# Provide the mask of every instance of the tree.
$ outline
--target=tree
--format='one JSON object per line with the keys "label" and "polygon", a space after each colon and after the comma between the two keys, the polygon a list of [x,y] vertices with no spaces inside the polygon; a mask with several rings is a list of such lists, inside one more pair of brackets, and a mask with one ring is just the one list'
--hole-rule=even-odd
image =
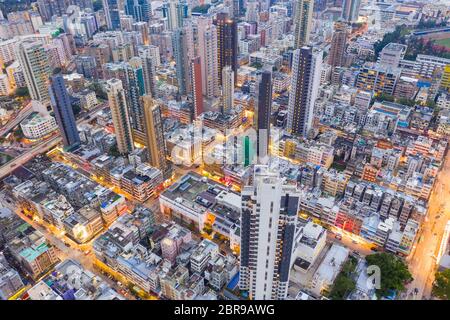
{"label": "tree", "polygon": [[374,45],[375,59],[377,59],[379,54],[384,47],[388,44],[392,42],[395,43],[403,43],[403,45],[406,41],[405,36],[409,33],[409,29],[404,25],[398,25],[393,32],[387,33],[384,35],[382,40],[381,41],[377,41]]}
{"label": "tree", "polygon": [[20,126],[18,126],[16,130],[13,133],[14,137],[19,138],[23,136],[23,132]]}
{"label": "tree", "polygon": [[114,156],[112,157],[116,157],[120,156],[120,153],[119,153],[117,144],[114,144],[109,150],[109,155]]}
{"label": "tree", "polygon": [[412,107],[415,105],[415,101],[414,100],[402,97],[402,98],[397,99],[397,101],[396,102],[400,104]]}
{"label": "tree", "polygon": [[263,66],[262,64],[258,62],[255,62],[250,65],[250,66],[257,69],[261,69]]}
{"label": "tree", "polygon": [[388,94],[382,93],[380,94],[375,96],[375,101],[383,102],[384,101],[394,102],[395,100],[394,96]]}
{"label": "tree", "polygon": [[437,272],[435,276],[435,281],[433,287],[432,294],[441,299],[450,300],[450,269],[447,269],[441,272]]}
{"label": "tree", "polygon": [[29,92],[27,87],[20,87],[16,89],[15,94],[16,96],[20,97],[24,97],[29,96]]}
{"label": "tree", "polygon": [[206,224],[205,223],[203,230],[203,232],[208,233],[206,234],[211,235],[213,230],[212,231],[212,227],[210,225]]}
{"label": "tree", "polygon": [[93,82],[89,87],[90,90],[94,91],[97,97],[101,99],[106,100],[108,99],[107,94],[103,87],[100,83],[96,82]]}
{"label": "tree", "polygon": [[436,108],[436,102],[434,100],[428,99],[426,102],[426,106],[432,109]]}
{"label": "tree", "polygon": [[356,288],[356,283],[352,276],[352,275],[355,270],[357,263],[356,258],[350,257],[344,264],[341,271],[336,278],[332,288],[329,294],[329,298],[333,300],[341,300],[346,298],[348,294],[352,292]]}
{"label": "tree", "polygon": [[406,264],[400,259],[393,254],[385,253],[377,253],[370,255],[366,256],[366,261],[368,265],[375,265],[379,267],[381,274],[380,285],[380,289],[377,289],[376,293],[379,298],[387,295],[390,290],[399,291],[403,291],[405,287],[404,286],[407,282],[413,279],[410,273]]}
{"label": "tree", "polygon": [[437,20],[429,19],[427,19],[429,20],[422,18],[417,26],[418,31],[419,30],[428,29],[439,27],[443,27],[446,26],[447,22],[446,20],[442,21],[438,23]]}

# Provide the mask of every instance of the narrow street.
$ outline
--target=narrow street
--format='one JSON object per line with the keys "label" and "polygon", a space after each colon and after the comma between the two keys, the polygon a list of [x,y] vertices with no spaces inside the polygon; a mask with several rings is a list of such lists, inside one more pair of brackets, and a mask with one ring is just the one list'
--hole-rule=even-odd
{"label": "narrow street", "polygon": [[414,279],[407,287],[407,298],[417,300],[430,298],[436,267],[438,253],[447,222],[450,218],[450,203],[448,199],[450,196],[450,152],[446,157],[442,170],[438,175],[437,181],[428,203],[429,205],[428,214],[422,228],[415,250],[407,259],[411,273]]}

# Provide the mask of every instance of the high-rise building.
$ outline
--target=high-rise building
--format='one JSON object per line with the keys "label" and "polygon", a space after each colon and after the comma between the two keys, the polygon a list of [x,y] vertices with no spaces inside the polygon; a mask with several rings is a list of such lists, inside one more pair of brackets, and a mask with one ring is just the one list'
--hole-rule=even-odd
{"label": "high-rise building", "polygon": [[294,17],[295,25],[294,36],[295,44],[294,48],[297,49],[301,48],[303,46],[308,45],[309,42],[310,32],[312,21],[313,8],[314,4],[314,0],[297,0],[295,3],[295,8]]}
{"label": "high-rise building", "polygon": [[138,21],[145,22],[149,21],[150,9],[149,1],[147,0],[125,0],[124,7],[126,16],[127,15],[128,15],[132,16],[135,21]]}
{"label": "high-rise building", "polygon": [[217,14],[217,15],[213,22],[217,29],[217,46],[218,68],[218,72],[219,84],[221,84],[222,76],[222,71],[225,66],[231,66],[234,73],[235,81],[237,76],[238,61],[237,60],[238,54],[237,27],[237,23],[225,13],[222,12]]}
{"label": "high-rise building", "polygon": [[134,147],[133,143],[132,134],[128,111],[126,95],[121,80],[114,78],[107,81],[106,88],[109,106],[111,110],[118,152],[122,154],[127,154],[133,151]]}
{"label": "high-rise building", "polygon": [[93,10],[94,9],[93,4],[93,0],[70,0],[68,1],[70,5],[75,5],[81,8],[82,9],[89,9]]}
{"label": "high-rise building", "polygon": [[94,78],[98,78],[97,67],[95,57],[84,55],[80,55],[76,57],[75,61],[77,73],[81,74],[86,78],[90,79]]}
{"label": "high-rise building", "polygon": [[165,4],[164,2],[162,9],[164,18],[167,18],[167,28],[170,32],[177,29],[183,27],[183,20],[188,17],[188,7],[186,3],[182,0],[168,0]]}
{"label": "high-rise building", "polygon": [[257,78],[257,80],[255,110],[255,121],[257,133],[257,154],[259,161],[269,155],[270,127],[270,122],[272,102],[272,75],[270,71],[265,70],[260,72]]}
{"label": "high-rise building", "polygon": [[230,110],[232,110],[234,103],[234,73],[231,67],[232,66],[225,66],[225,67],[222,71],[222,98],[223,110],[222,110],[224,114],[230,112]]}
{"label": "high-rise building", "polygon": [[358,20],[361,1],[362,0],[343,0],[342,9],[342,18],[347,21],[351,22],[355,22]]}
{"label": "high-rise building", "polygon": [[155,82],[156,68],[159,63],[159,48],[155,46],[149,45],[147,46],[142,46],[138,48],[138,54],[141,59],[142,63],[144,81],[145,91],[147,95],[155,96]]}
{"label": "high-rise building", "polygon": [[202,89],[203,95],[209,98],[217,97],[219,94],[218,62],[217,53],[217,31],[216,26],[213,25],[210,18],[206,17],[200,17],[198,20],[198,53],[200,57],[202,73]]}
{"label": "high-rise building", "polygon": [[292,263],[292,258],[299,202],[299,193],[296,186],[283,184],[283,180],[279,177],[279,173],[272,171],[266,166],[255,164],[253,176],[253,184],[244,187],[241,196],[242,200],[241,221],[241,260],[239,285],[241,290],[248,290],[250,298],[254,300],[278,300],[286,298],[288,290],[289,276]]}
{"label": "high-rise building", "polygon": [[50,21],[53,16],[60,16],[60,17],[65,14],[69,4],[70,3],[66,0],[38,0],[37,3],[39,11],[40,14],[44,21]]}
{"label": "high-rise building", "polygon": [[51,103],[63,142],[65,148],[70,149],[77,147],[80,143],[80,139],[69,95],[66,88],[63,76],[59,74],[51,77],[49,93],[51,99]]}
{"label": "high-rise building", "polygon": [[293,56],[293,61],[291,87],[289,96],[288,117],[288,122],[287,127],[290,132],[295,135],[307,135],[312,126],[314,106],[318,91],[320,80],[323,52],[306,46],[295,50]]}
{"label": "high-rise building", "polygon": [[149,45],[150,41],[150,37],[149,32],[148,23],[143,21],[139,21],[141,22],[137,22],[133,23],[133,30],[139,32],[142,38],[142,43],[145,45]]}
{"label": "high-rise building", "polygon": [[193,39],[189,35],[193,35],[187,31],[185,27],[174,30],[172,40],[173,52],[176,64],[176,72],[179,91],[180,95],[186,95],[192,93],[192,78],[190,75],[190,69],[189,67],[192,57],[189,56],[190,50],[188,50],[189,42],[193,43]]}
{"label": "high-rise building", "polygon": [[145,89],[144,77],[141,58],[137,57],[134,57],[125,64],[125,68],[127,96],[127,103],[131,117],[131,123],[132,133],[134,141],[143,144],[145,140],[144,113],[141,97],[146,94]]}
{"label": "high-rise building", "polygon": [[164,135],[163,126],[160,107],[151,96],[147,95],[143,97],[144,105],[146,136],[146,145],[148,152],[148,160],[151,166],[160,169],[163,174],[164,179],[170,178],[172,174],[172,168],[170,163],[167,159],[167,152]]}
{"label": "high-rise building", "polygon": [[120,29],[120,9],[119,4],[120,6],[120,1],[118,0],[102,0],[103,6],[107,27],[107,28],[111,30],[115,30]]}
{"label": "high-rise building", "polygon": [[328,57],[328,64],[332,66],[332,68],[337,67],[343,66],[345,61],[345,54],[347,39],[348,32],[347,31],[347,24],[339,21],[335,23],[334,30],[332,38],[331,45]]}
{"label": "high-rise building", "polygon": [[200,57],[195,57],[191,62],[192,89],[192,96],[194,104],[194,108],[193,113],[195,120],[203,111],[203,105],[202,82],[202,75]]}
{"label": "high-rise building", "polygon": [[233,13],[234,17],[242,16],[245,11],[244,4],[244,0],[233,0]]}
{"label": "high-rise building", "polygon": [[46,55],[45,50],[41,42],[37,41],[25,41],[18,44],[16,48],[16,56],[21,64],[27,86],[29,91],[30,97],[34,100],[38,100],[45,104],[49,102],[48,85],[48,80],[51,73],[48,56]]}

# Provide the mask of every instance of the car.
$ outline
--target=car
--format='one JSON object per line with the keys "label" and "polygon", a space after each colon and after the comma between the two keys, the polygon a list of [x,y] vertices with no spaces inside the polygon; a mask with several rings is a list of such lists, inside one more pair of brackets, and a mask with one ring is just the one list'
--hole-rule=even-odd
{"label": "car", "polygon": [[376,252],[379,250],[375,247],[371,247],[370,250]]}
{"label": "car", "polygon": [[341,240],[342,240],[342,235],[338,234],[336,234],[335,237],[336,239]]}
{"label": "car", "polygon": [[353,245],[354,244],[358,244],[358,241],[354,240],[352,240]]}
{"label": "car", "polygon": [[68,243],[64,243],[64,244],[66,247],[70,247],[70,244]]}

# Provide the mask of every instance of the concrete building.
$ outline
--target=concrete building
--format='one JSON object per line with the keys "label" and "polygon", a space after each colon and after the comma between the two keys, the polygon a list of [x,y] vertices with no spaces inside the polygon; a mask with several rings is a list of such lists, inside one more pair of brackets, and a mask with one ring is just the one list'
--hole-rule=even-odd
{"label": "concrete building", "polygon": [[125,92],[121,80],[114,78],[107,81],[106,89],[108,96],[108,100],[112,115],[118,150],[121,154],[128,154],[134,150],[129,114]]}
{"label": "concrete building", "polygon": [[300,230],[296,248],[295,253],[296,258],[295,261],[295,267],[299,267],[302,271],[306,272],[314,263],[324,248],[326,244],[326,237],[327,233],[325,229],[321,226],[312,222],[313,221],[308,221]]}
{"label": "concrete building", "polygon": [[148,161],[150,165],[162,171],[164,180],[170,178],[172,174],[172,170],[170,162],[167,159],[167,152],[161,115],[161,111],[159,105],[155,103],[154,99],[151,96],[147,95],[143,97],[144,105],[144,119],[146,136],[145,143],[148,153]]}
{"label": "concrete building", "polygon": [[237,28],[237,24],[235,20],[226,13],[222,12],[219,12],[213,22],[216,27],[217,33],[217,56],[218,60],[217,67],[217,76],[219,80],[219,85],[223,85],[222,82],[222,74],[223,70],[226,66],[230,66],[233,72],[233,85],[236,81],[238,65],[238,51]]}
{"label": "concrete building", "polygon": [[22,288],[24,287],[23,282],[17,271],[10,267],[3,255],[1,252],[0,257],[0,300],[6,300],[12,296]]}
{"label": "concrete building", "polygon": [[293,134],[306,137],[312,126],[313,112],[316,99],[320,82],[321,69],[322,63],[322,51],[317,51],[310,47],[303,47],[294,51],[293,62],[293,68],[291,84],[291,91],[289,96],[288,119],[287,129]]}
{"label": "concrete building", "polygon": [[292,256],[294,248],[293,242],[295,233],[299,202],[299,194],[295,186],[284,185],[278,174],[270,171],[268,167],[257,165],[254,169],[253,185],[245,186],[242,192],[241,241],[241,261],[239,285],[241,290],[248,290],[250,298],[256,300],[285,299],[287,295]]}
{"label": "concrete building", "polygon": [[19,266],[30,276],[34,279],[36,279],[40,276],[49,271],[58,260],[55,248],[47,242],[46,238],[38,231],[33,231],[33,232],[23,237],[17,237],[9,242],[7,246],[10,253]]}
{"label": "concrete building", "polygon": [[394,43],[389,43],[382,49],[378,58],[378,63],[383,66],[389,68],[395,68],[399,67],[401,61],[404,57],[407,49],[407,46],[402,44]]}
{"label": "concrete building", "polygon": [[309,45],[309,39],[311,30],[314,1],[312,0],[297,0],[295,4],[294,20],[295,24],[294,37],[294,49],[299,49],[304,46]]}
{"label": "concrete building", "polygon": [[45,49],[40,41],[25,40],[20,43],[16,46],[16,56],[18,59],[24,73],[25,79],[30,95],[33,100],[38,100],[44,103],[48,104],[50,99],[48,89],[49,83],[48,79],[51,73],[48,57],[45,52]]}
{"label": "concrete building", "polygon": [[329,290],[334,282],[343,265],[347,259],[349,254],[349,250],[341,245],[333,244],[318,269],[313,276],[307,288],[316,296],[321,297],[324,290]]}
{"label": "concrete building", "polygon": [[54,111],[56,120],[64,143],[64,147],[70,150],[77,147],[80,143],[80,139],[75,118],[72,107],[71,100],[66,88],[64,79],[62,75],[58,74],[51,77],[51,84],[50,91],[51,104]]}
{"label": "concrete building", "polygon": [[335,22],[334,30],[332,38],[331,45],[328,57],[328,63],[332,68],[336,67],[340,67],[344,65],[345,60],[346,46],[348,33],[347,30],[347,24],[343,22]]}
{"label": "concrete building", "polygon": [[198,20],[198,53],[200,57],[200,62],[202,73],[202,89],[203,95],[209,98],[217,97],[219,94],[218,51],[217,38],[217,27],[213,25],[211,19],[206,17],[200,17]]}
{"label": "concrete building", "polygon": [[231,67],[231,66],[226,65],[223,69],[221,79],[222,77],[222,112],[225,113],[229,113],[230,110],[233,109],[234,101],[234,73]]}

